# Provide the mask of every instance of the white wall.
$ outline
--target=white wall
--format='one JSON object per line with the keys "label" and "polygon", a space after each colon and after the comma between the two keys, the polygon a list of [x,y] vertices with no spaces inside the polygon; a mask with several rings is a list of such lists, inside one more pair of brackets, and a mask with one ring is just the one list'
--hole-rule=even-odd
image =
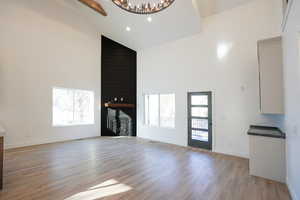
{"label": "white wall", "polygon": [[[259,92],[257,50],[257,40],[263,39],[280,35],[281,9],[281,0],[256,0],[236,8],[208,18],[204,22],[202,34],[172,42],[155,48],[148,49],[138,52],[138,95],[139,101],[138,116],[138,136],[145,138],[186,146],[187,142],[187,92],[194,91],[213,91],[213,121],[214,127],[213,134],[214,140],[213,151],[247,157],[249,153],[248,137],[246,133],[250,124],[260,124],[280,126],[283,119],[279,116],[266,116],[259,114]],[[142,94],[147,93],[165,93],[176,92],[176,129],[169,129],[151,128],[143,126],[143,101]],[[229,48],[228,53],[220,60],[217,55],[218,46],[222,44]]]}
{"label": "white wall", "polygon": [[299,118],[300,110],[300,42],[300,0],[294,0],[290,11],[285,29],[283,34],[283,38],[284,48],[283,46],[284,53],[285,95],[285,107],[286,111],[285,124],[287,135],[287,183],[289,187],[291,193],[295,200],[300,200],[300,161],[299,157],[300,153],[300,116]]}
{"label": "white wall", "polygon": [[[1,0],[0,7],[0,122],[8,132],[5,138],[5,148],[23,146],[58,141],[96,136],[100,136],[100,114],[99,110],[100,92],[100,50],[101,46],[100,35],[90,24],[75,12],[63,4],[63,1],[50,1],[28,0],[24,1],[12,0]],[[93,90],[95,93],[95,125],[87,126],[66,127],[56,128],[52,127],[52,86]]]}

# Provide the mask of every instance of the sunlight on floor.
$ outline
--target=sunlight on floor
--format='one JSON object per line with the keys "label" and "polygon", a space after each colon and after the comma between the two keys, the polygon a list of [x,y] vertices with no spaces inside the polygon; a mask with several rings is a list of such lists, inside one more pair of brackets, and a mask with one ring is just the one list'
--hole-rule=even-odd
{"label": "sunlight on floor", "polygon": [[91,187],[87,190],[76,194],[72,196],[65,199],[66,200],[94,200],[105,197],[121,193],[126,192],[132,189],[131,187],[124,184],[122,184],[117,181],[113,179],[111,179],[109,180],[104,182],[98,185]]}
{"label": "sunlight on floor", "polygon": [[90,188],[89,189],[89,190],[94,189],[96,189],[102,187],[113,185],[118,184],[118,181],[114,180],[115,179],[111,179],[109,180],[104,182],[98,185],[94,186]]}

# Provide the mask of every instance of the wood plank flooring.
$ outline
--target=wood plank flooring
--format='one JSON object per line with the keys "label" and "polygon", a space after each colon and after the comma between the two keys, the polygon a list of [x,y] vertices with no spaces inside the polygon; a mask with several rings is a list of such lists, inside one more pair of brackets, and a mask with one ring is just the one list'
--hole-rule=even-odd
{"label": "wood plank flooring", "polygon": [[5,151],[4,176],[4,188],[0,193],[0,200],[92,200],[96,199],[113,200],[242,200],[281,200],[290,199],[287,187],[283,184],[255,177],[249,176],[248,160],[240,158],[207,152],[189,148],[181,147],[134,138],[102,138],[98,138],[35,146]]}

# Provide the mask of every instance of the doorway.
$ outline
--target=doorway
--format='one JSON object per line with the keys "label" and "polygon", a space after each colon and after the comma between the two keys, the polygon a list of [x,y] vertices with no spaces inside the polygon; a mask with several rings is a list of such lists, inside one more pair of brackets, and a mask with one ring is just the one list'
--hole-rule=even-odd
{"label": "doorway", "polygon": [[211,150],[212,148],[212,92],[189,92],[188,95],[188,145],[194,147],[206,149]]}

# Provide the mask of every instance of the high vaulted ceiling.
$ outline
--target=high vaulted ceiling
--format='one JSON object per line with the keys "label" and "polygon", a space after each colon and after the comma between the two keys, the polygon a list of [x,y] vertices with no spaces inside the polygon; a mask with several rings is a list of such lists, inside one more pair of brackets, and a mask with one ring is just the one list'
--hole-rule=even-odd
{"label": "high vaulted ceiling", "polygon": [[[48,0],[52,3],[56,2],[56,3],[69,9],[81,18],[93,24],[98,31],[99,29],[99,35],[102,34],[133,49],[138,50],[151,47],[192,35],[194,35],[201,32],[201,20],[206,17],[235,7],[253,0],[177,0],[167,9],[155,14],[151,15],[153,21],[149,22],[147,19],[149,16],[133,14],[125,11],[116,6],[111,0],[97,0],[107,12],[108,16],[104,17],[81,3],[77,0]],[[31,2],[40,2],[38,6],[44,6],[47,10],[47,5],[46,1],[42,2],[35,0],[27,0]],[[132,31],[126,31],[126,27],[130,27]]]}
{"label": "high vaulted ceiling", "polygon": [[[193,5],[192,0],[177,0],[167,9],[161,12],[151,15],[152,20],[150,23],[147,19],[148,15],[139,15],[126,12],[113,4],[111,0],[97,0],[107,12],[108,16],[104,17],[95,13],[90,9],[78,3],[73,3],[71,4],[81,10],[86,16],[88,20],[92,20],[99,28],[103,34],[131,48],[138,50],[160,44],[180,38],[198,33],[201,31],[200,15]],[[126,31],[127,26],[131,28],[130,32]]]}
{"label": "high vaulted ceiling", "polygon": [[197,1],[200,14],[202,17],[206,17],[223,12],[223,11],[231,9],[244,4],[253,1],[251,0],[195,0]]}

